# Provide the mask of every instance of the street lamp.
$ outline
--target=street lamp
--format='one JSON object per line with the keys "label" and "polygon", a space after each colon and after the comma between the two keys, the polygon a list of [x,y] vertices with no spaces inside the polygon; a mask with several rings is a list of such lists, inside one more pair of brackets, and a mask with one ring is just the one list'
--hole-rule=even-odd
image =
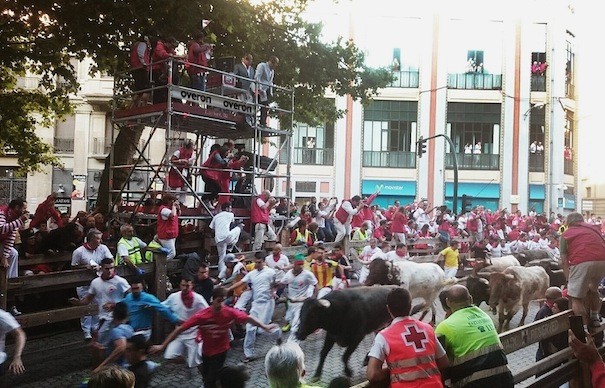
{"label": "street lamp", "polygon": [[548,104],[546,103],[539,103],[531,106],[523,115],[523,119],[526,120],[530,113],[533,109],[542,109]]}

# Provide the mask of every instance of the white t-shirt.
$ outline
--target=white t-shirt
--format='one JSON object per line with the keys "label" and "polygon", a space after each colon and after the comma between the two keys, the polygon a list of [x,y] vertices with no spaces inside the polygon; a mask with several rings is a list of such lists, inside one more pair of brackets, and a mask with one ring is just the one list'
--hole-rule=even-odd
{"label": "white t-shirt", "polygon": [[[237,262],[234,266],[232,274],[230,278],[235,278],[235,276],[242,272],[245,268],[244,264],[240,262]],[[227,275],[226,274],[226,265],[220,272],[218,276],[218,278],[222,280],[226,280]]]}
{"label": "white t-shirt", "polygon": [[0,309],[0,364],[5,362],[7,358],[7,354],[4,352],[5,348],[5,343],[6,335],[16,329],[20,327],[19,323],[16,320],[11,314],[5,311]]}
{"label": "white t-shirt", "polygon": [[284,268],[290,265],[288,257],[282,253],[279,258],[277,262],[274,260],[274,256],[272,253],[265,258],[265,262],[268,267],[274,269],[276,272],[276,281],[280,281],[286,273],[283,269]]}
{"label": "white t-shirt", "polygon": [[413,214],[413,216],[417,225],[418,229],[419,229],[424,225],[429,223],[430,219],[430,218],[426,213],[424,209],[420,208],[418,208]]}
{"label": "white t-shirt", "polygon": [[109,258],[113,259],[113,256],[108,247],[104,244],[100,244],[95,250],[91,251],[83,246],[78,247],[72,254],[71,266],[83,266],[90,265],[91,262],[93,262],[99,266],[104,258]]}
{"label": "white t-shirt", "polygon": [[209,227],[214,230],[215,234],[215,241],[219,242],[223,241],[229,237],[230,227],[234,220],[234,214],[230,212],[226,211],[222,211],[213,217],[212,221],[210,223]]}
{"label": "white t-shirt", "polygon": [[360,254],[360,259],[367,261],[373,259],[374,255],[379,252],[383,252],[380,248],[376,246],[373,248],[369,245],[363,248]]}
{"label": "white t-shirt", "polygon": [[123,299],[124,293],[130,289],[129,283],[123,278],[117,275],[112,278],[104,281],[100,276],[92,281],[88,290],[88,294],[93,295],[95,301],[99,307],[99,319],[112,320],[113,315],[111,311],[107,311],[102,307],[107,303],[118,303]]}
{"label": "white t-shirt", "polygon": [[[117,248],[117,253],[118,257],[129,256],[129,255],[128,251],[135,246],[134,242],[129,241],[128,243],[118,243]],[[147,247],[147,244],[137,237],[133,236],[132,239],[137,241],[140,248],[141,249]],[[130,243],[130,246],[126,245]]]}
{"label": "white t-shirt", "polygon": [[273,298],[272,288],[272,284],[275,283],[276,273],[272,268],[264,267],[260,272],[256,269],[248,273],[243,277],[242,281],[251,284],[253,301],[267,301]]}
{"label": "white t-shirt", "polygon": [[287,293],[288,291],[288,297],[294,299],[300,299],[309,297],[313,294],[314,288],[317,283],[316,277],[308,270],[304,270],[296,276],[291,268],[286,274],[281,281],[282,284],[287,284],[288,286]]}
{"label": "white t-shirt", "polygon": [[[161,303],[168,308],[177,316],[180,321],[185,322],[197,312],[209,306],[204,297],[197,293],[193,292],[193,302],[191,308],[187,308],[183,303],[181,297],[182,290],[169,295],[168,298]],[[195,326],[183,332],[179,337],[190,339],[196,338],[197,334],[197,328]]]}
{"label": "white t-shirt", "polygon": [[409,259],[409,255],[401,256],[398,255],[395,249],[386,253],[386,259],[389,261],[407,260]]}

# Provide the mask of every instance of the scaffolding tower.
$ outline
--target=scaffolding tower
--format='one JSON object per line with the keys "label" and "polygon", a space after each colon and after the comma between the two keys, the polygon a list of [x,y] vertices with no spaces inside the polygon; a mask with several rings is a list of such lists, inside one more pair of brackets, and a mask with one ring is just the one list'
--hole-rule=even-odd
{"label": "scaffolding tower", "polygon": [[[262,87],[272,88],[273,101],[281,101],[283,106],[271,104],[268,115],[280,117],[279,123],[293,123],[294,103],[293,90],[273,85],[260,84],[253,80],[234,75],[231,69],[220,69],[198,66],[173,57],[161,62],[152,63],[151,67],[162,67],[164,78],[149,72],[149,88],[133,91],[133,70],[120,73],[115,76],[112,110],[112,150],[110,154],[109,187],[112,199],[108,213],[115,217],[130,223],[134,218],[155,220],[157,214],[145,212],[144,202],[150,197],[153,202],[158,191],[186,195],[188,204],[193,205],[181,210],[181,219],[196,220],[209,220],[215,213],[200,197],[205,193],[201,173],[206,167],[202,167],[210,142],[221,140],[244,141],[253,148],[249,151],[243,150],[241,143],[238,150],[249,156],[249,160],[242,170],[221,169],[236,174],[245,173],[250,181],[249,193],[226,193],[232,196],[251,198],[263,189],[270,189],[275,197],[284,198],[289,202],[291,195],[291,127],[283,128],[261,125],[257,115],[265,107],[257,97]],[[114,147],[117,131],[128,126],[146,127],[146,133],[134,147],[136,151],[130,163],[116,165]],[[181,146],[184,140],[193,137],[196,157],[194,164],[188,167],[188,172],[193,179],[188,179],[171,161],[172,154]],[[165,145],[161,159],[150,154],[151,139],[158,136],[158,129],[163,129]],[[176,170],[185,183],[185,191],[171,190],[166,182],[171,169]],[[192,72],[202,75],[205,81],[205,90],[191,88],[188,77]],[[278,152],[273,158],[265,156],[269,138],[280,137]],[[235,217],[243,221],[249,218],[250,206],[246,208],[234,208]],[[128,175],[119,188],[112,186],[117,170]],[[149,95],[149,103],[137,106],[133,104],[135,96]],[[279,159],[287,160],[284,172],[283,163],[278,167]],[[251,88],[241,88],[249,83]],[[280,157],[285,152],[288,158]]]}

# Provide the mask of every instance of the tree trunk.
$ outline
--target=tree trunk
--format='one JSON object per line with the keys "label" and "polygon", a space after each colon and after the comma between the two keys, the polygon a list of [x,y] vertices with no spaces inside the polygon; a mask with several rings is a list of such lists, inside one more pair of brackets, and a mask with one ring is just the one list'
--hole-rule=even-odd
{"label": "tree trunk", "polygon": [[[120,193],[110,193],[110,184],[109,180],[110,174],[110,164],[112,153],[114,158],[113,165],[124,165],[133,164],[133,158],[135,155],[136,147],[139,143],[144,128],[143,124],[134,126],[122,126],[118,127],[118,134],[109,154],[105,161],[105,166],[101,178],[95,212],[101,213],[107,216],[111,207]],[[113,181],[111,185],[113,190],[119,190],[123,187],[130,172],[131,168],[124,168],[113,170]]]}

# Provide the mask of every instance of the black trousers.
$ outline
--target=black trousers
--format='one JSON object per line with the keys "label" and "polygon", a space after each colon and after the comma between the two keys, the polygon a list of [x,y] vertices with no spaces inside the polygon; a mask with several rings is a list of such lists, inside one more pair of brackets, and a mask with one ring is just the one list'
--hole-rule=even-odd
{"label": "black trousers", "polygon": [[207,193],[202,195],[202,200],[206,201],[209,200],[213,200],[217,198],[220,191],[221,190],[219,184],[215,180],[202,176],[202,178],[205,184],[205,189],[203,191]]}
{"label": "black trousers", "polygon": [[227,352],[226,352],[211,356],[202,355],[202,359],[201,372],[205,388],[215,388],[219,377],[220,371],[224,365],[227,356]]}

